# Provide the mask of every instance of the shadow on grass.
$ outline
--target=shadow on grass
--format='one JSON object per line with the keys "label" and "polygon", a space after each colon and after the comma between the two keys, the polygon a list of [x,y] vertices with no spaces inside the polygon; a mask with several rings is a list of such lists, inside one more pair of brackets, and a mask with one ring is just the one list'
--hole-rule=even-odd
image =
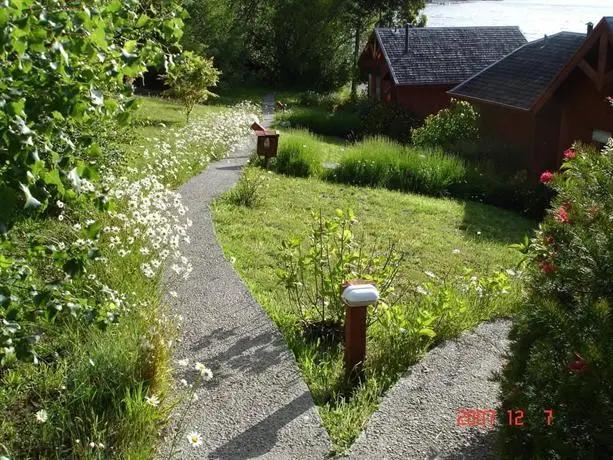
{"label": "shadow on grass", "polygon": [[485,239],[506,244],[514,244],[520,242],[525,235],[531,236],[538,224],[536,221],[525,218],[516,213],[491,206],[469,201],[464,202],[464,211],[463,220],[459,228],[464,232],[467,237],[477,240],[481,240]]}

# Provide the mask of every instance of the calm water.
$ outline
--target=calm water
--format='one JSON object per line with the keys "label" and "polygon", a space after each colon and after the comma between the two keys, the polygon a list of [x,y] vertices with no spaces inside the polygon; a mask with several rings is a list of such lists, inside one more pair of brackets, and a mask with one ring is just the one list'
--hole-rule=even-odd
{"label": "calm water", "polygon": [[429,4],[424,11],[428,18],[428,26],[497,26],[514,25],[519,26],[528,40],[542,38],[544,34],[550,35],[561,31],[586,32],[586,23],[592,21],[595,25],[604,16],[613,16],[613,0],[501,0],[495,1],[465,1],[457,3],[439,4]]}

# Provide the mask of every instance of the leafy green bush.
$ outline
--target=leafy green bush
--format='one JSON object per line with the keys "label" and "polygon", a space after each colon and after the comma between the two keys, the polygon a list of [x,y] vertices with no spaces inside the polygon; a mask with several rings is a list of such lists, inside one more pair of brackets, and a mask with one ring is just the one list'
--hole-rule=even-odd
{"label": "leafy green bush", "polygon": [[203,57],[189,51],[184,51],[173,65],[168,66],[168,71],[164,78],[165,82],[171,87],[164,93],[181,101],[184,107],[184,111],[187,121],[196,104],[216,95],[208,90],[208,88],[216,85],[221,73],[214,67],[212,59]]}
{"label": "leafy green bush", "polygon": [[279,140],[278,154],[271,164],[272,168],[279,173],[299,177],[307,177],[319,175],[322,171],[323,154],[319,147],[319,143],[317,139],[313,134],[302,131],[291,131],[289,136],[280,135]]}
{"label": "leafy green bush", "polygon": [[299,94],[298,99],[299,106],[308,107],[317,107],[324,108],[331,111],[334,111],[340,107],[346,100],[339,92],[325,93],[320,93],[310,90]]}
{"label": "leafy green bush", "polygon": [[227,200],[238,206],[255,207],[260,204],[263,198],[262,193],[262,188],[265,178],[261,169],[254,167],[248,167],[243,170],[239,182],[227,193]]}
{"label": "leafy green bush", "polygon": [[402,143],[408,143],[411,137],[411,129],[421,125],[424,120],[402,105],[395,103],[389,103],[365,101],[356,106],[360,119],[360,127],[359,132],[360,136],[374,136],[378,135],[385,136]]}
{"label": "leafy green bush", "polygon": [[352,211],[336,210],[336,216],[324,218],[322,214],[312,213],[313,220],[305,246],[302,238],[296,237],[282,242],[281,260],[282,265],[277,274],[287,291],[289,300],[304,323],[320,325],[327,324],[342,324],[345,310],[340,298],[339,290],[342,283],[349,280],[359,278],[371,280],[379,287],[381,304],[391,301],[394,292],[393,283],[404,256],[396,251],[392,246],[382,254],[373,253],[364,242],[355,238],[353,231],[356,220]]}
{"label": "leafy green bush", "polygon": [[436,115],[429,115],[426,119],[423,126],[411,130],[411,140],[414,145],[419,146],[436,146],[441,147],[447,151],[453,151],[458,145],[466,142],[475,140],[479,138],[478,121],[478,114],[472,105],[469,102],[453,100],[450,107],[440,110]]}
{"label": "leafy green bush", "polygon": [[[566,160],[560,173],[544,172],[540,179],[558,193],[535,236],[519,247],[526,252],[529,261],[528,302],[526,310],[517,320],[511,333],[511,357],[503,372],[501,418],[506,421],[508,410],[523,411],[523,427],[502,425],[501,440],[504,456],[516,458],[611,458],[613,454],[613,360],[613,316],[611,309],[613,302],[613,220],[613,141],[601,153],[580,145],[565,153]],[[547,423],[546,410],[553,410],[553,423]]]}
{"label": "leafy green bush", "polygon": [[464,179],[466,171],[463,161],[455,157],[446,155],[437,151],[417,150],[405,147],[384,138],[373,138],[356,144],[349,148],[336,169],[327,176],[332,180],[345,183],[388,188],[393,190],[406,191],[435,195],[441,195],[448,194],[452,186]]}

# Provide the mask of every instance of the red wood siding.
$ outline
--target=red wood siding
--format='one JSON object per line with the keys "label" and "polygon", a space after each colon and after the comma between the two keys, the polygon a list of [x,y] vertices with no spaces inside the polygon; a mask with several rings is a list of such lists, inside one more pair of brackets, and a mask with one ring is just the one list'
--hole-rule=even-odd
{"label": "red wood siding", "polygon": [[498,105],[484,104],[477,105],[480,115],[480,128],[482,136],[496,145],[505,150],[516,151],[518,155],[524,156],[518,163],[525,163],[530,157],[534,143],[535,121],[533,117],[528,113],[523,111],[510,109]]}
{"label": "red wood siding", "polygon": [[429,86],[398,86],[396,89],[396,97],[395,101],[405,106],[417,114],[423,117],[436,113],[443,108],[447,107],[450,103],[451,98],[446,92],[452,88],[452,85],[439,86],[431,85]]}
{"label": "red wood siding", "polygon": [[555,159],[559,165],[562,153],[565,149],[571,146],[574,141],[579,140],[588,143],[592,142],[592,134],[595,129],[613,133],[613,108],[605,101],[605,97],[613,95],[613,82],[598,92],[595,84],[580,69],[575,69],[559,92],[559,97],[563,97],[565,101],[561,115],[561,126]]}

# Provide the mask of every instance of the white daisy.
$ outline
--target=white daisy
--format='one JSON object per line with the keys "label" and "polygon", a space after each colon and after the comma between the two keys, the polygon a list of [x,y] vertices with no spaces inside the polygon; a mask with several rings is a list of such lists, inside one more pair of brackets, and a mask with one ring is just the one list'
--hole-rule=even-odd
{"label": "white daisy", "polygon": [[201,446],[203,442],[202,439],[201,435],[197,432],[196,433],[195,431],[190,433],[187,437],[187,438],[189,442],[193,447],[197,447]]}
{"label": "white daisy", "polygon": [[43,409],[42,409],[35,413],[36,419],[39,423],[44,423],[47,421],[48,417],[48,413]]}
{"label": "white daisy", "polygon": [[155,395],[151,395],[153,396],[146,396],[145,399],[146,404],[150,405],[154,407],[158,407],[160,403],[160,402],[159,398]]}

